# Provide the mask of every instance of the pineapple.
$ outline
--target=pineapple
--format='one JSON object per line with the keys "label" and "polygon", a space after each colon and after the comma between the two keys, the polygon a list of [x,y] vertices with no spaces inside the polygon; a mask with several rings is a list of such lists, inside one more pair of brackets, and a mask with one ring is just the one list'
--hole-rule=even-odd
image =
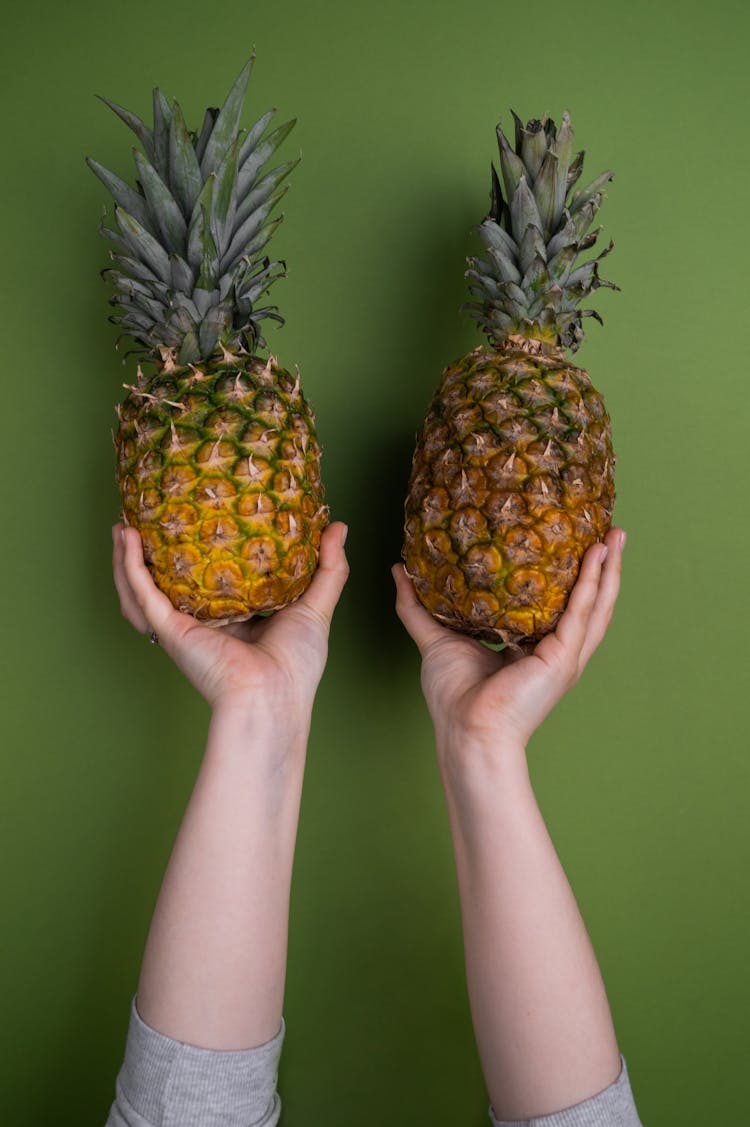
{"label": "pineapple", "polygon": [[114,197],[116,229],[101,228],[114,247],[108,275],[116,291],[110,302],[120,310],[112,319],[137,344],[144,361],[119,410],[116,436],[117,472],[125,522],[139,530],[151,576],[177,609],[213,626],[241,620],[283,607],[304,593],[316,568],[321,535],[327,521],[314,416],[301,391],[298,372],[293,376],[269,353],[259,327],[264,317],[282,321],[275,306],[256,306],[271,284],[284,273],[284,263],[272,261],[262,252],[282,218],[268,218],[287,188],[279,186],[298,161],[285,162],[268,171],[263,167],[295,123],[290,121],[267,132],[274,111],[265,114],[245,133],[238,126],[253,60],[248,60],[220,109],[208,108],[199,134],[188,132],[181,109],[155,89],[153,129],[117,104],[103,100],[135,132],[143,151],[134,150],[137,178],[135,189],[92,159],[87,162]]}
{"label": "pineapple", "polygon": [[552,119],[530,120],[525,127],[515,114],[515,147],[497,126],[502,184],[493,166],[490,215],[477,228],[487,253],[468,260],[469,289],[475,300],[466,304],[489,340],[445,370],[417,440],[405,509],[404,561],[421,602],[441,623],[484,641],[515,646],[532,645],[553,629],[566,605],[586,549],[609,531],[614,503],[614,463],[610,422],[602,397],[583,370],[566,359],[565,350],[576,351],[583,337],[582,319],[599,313],[577,305],[599,286],[617,287],[599,277],[599,261],[612,250],[612,243],[596,258],[581,262],[579,257],[595,244],[600,229],[590,230],[613,174],[605,171],[584,189],[574,190],[583,168],[583,151],[573,157],[573,134],[568,113],[564,113],[559,133]]}

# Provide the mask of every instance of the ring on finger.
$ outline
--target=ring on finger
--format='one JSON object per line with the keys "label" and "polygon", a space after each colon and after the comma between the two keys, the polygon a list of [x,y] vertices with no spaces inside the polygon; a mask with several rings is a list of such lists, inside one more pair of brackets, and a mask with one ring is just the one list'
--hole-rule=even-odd
{"label": "ring on finger", "polygon": [[149,640],[152,645],[159,645],[159,639],[155,631],[151,630],[149,633]]}

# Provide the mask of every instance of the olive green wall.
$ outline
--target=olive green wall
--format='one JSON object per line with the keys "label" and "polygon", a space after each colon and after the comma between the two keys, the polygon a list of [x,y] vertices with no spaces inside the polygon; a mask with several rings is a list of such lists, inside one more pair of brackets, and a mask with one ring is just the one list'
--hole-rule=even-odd
{"label": "olive green wall", "polygon": [[540,799],[596,944],[645,1123],[687,1126],[746,1118],[743,1028],[748,1010],[747,653],[747,336],[748,7],[740,0],[513,5],[489,0],[416,0],[183,3],[62,4],[32,0],[2,21],[2,403],[4,746],[2,761],[3,951],[2,1116],[12,1127],[97,1127],[107,1115],[152,903],[201,751],[207,712],[165,659],[121,621],[109,573],[109,528],[118,511],[109,434],[125,370],[115,354],[100,271],[107,248],[96,232],[105,192],[83,164],[85,153],[129,173],[130,133],[92,96],[99,91],[146,115],[154,83],[180,100],[190,121],[223,96],[254,43],[258,56],[245,123],[272,104],[300,121],[283,154],[303,153],[276,242],[291,271],[275,291],[289,322],[271,341],[285,363],[299,362],[325,445],[324,468],[333,514],[350,522],[351,581],[335,623],[331,657],[315,717],[295,876],[282,1086],[288,1125],[483,1124],[487,1106],[468,1021],[452,862],[414,650],[393,617],[389,565],[399,554],[401,509],[413,435],[442,366],[478,341],[460,307],[471,226],[485,213],[496,119],[570,111],[592,175],[609,166],[617,173],[601,218],[618,246],[606,266],[623,291],[598,295],[607,327],[592,326],[579,356],[608,400],[619,456],[617,521],[629,531],[623,592],[611,633],[582,683],[536,736],[531,754]]}

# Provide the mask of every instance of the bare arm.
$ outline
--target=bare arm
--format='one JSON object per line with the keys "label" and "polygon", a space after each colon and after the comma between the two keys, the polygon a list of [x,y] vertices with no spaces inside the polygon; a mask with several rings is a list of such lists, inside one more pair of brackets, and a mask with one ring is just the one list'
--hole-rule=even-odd
{"label": "bare arm", "polygon": [[422,652],[423,686],[435,726],[439,764],[445,791],[457,870],[464,936],[467,982],[477,1043],[495,1117],[516,1121],[550,1114],[590,1098],[616,1081],[621,1069],[618,1046],[599,968],[578,907],[537,805],[526,766],[526,746],[531,735],[564,692],[574,684],[606,631],[618,592],[623,533],[613,529],[604,547],[598,544],[588,552],[568,608],[556,631],[525,657],[492,652],[479,643],[442,628],[419,605],[402,567],[394,568],[398,591],[398,613]]}
{"label": "bare arm", "polygon": [[162,646],[213,706],[206,752],[165,874],[148,937],[137,994],[138,1014],[151,1028],[177,1041],[213,1050],[245,1050],[268,1042],[280,1030],[285,974],[290,883],[308,731],[314,694],[325,663],[329,622],[348,573],[342,546],[346,527],[337,523],[324,533],[319,569],[308,591],[300,601],[271,617],[224,629],[210,629],[177,612],[154,586],[145,567],[137,532],[116,527],[114,537],[114,570],[124,616],[142,633],[154,629]]}

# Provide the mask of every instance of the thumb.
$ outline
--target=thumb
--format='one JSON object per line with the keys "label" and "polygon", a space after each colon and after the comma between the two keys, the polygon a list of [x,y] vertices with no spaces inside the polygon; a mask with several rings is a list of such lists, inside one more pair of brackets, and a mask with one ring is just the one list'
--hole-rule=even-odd
{"label": "thumb", "polygon": [[392,574],[397,588],[396,611],[402,623],[423,655],[428,647],[444,637],[445,630],[418,601],[413,584],[407,573],[403,564],[399,563],[392,568]]}
{"label": "thumb", "polygon": [[329,625],[335,609],[349,575],[349,567],[344,550],[344,546],[348,532],[348,526],[342,522],[335,522],[324,531],[321,539],[319,561],[318,567],[311,583],[301,602]]}

